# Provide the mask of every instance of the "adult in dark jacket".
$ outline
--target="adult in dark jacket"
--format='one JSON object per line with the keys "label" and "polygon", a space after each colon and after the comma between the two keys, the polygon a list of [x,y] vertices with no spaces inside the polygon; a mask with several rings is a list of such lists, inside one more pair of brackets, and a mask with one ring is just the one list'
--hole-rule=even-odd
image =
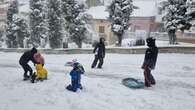
{"label": "adult in dark jacket", "polygon": [[154,85],[156,83],[154,78],[151,73],[151,70],[155,69],[155,67],[157,59],[158,53],[158,49],[156,45],[155,44],[155,39],[151,37],[150,37],[146,39],[147,45],[149,48],[146,50],[145,55],[144,62],[142,66],[142,69],[144,69],[145,85],[146,87],[150,87],[152,83]]}
{"label": "adult in dark jacket", "polygon": [[105,55],[105,49],[104,38],[100,38],[100,42],[96,44],[95,49],[94,47],[93,53],[95,53],[95,58],[92,64],[91,68],[94,68],[96,65],[99,59],[99,61],[98,68],[102,68],[103,62]]}
{"label": "adult in dark jacket", "polygon": [[34,56],[35,53],[37,53],[37,49],[33,47],[31,50],[24,52],[24,53],[20,58],[19,63],[22,67],[24,70],[24,80],[26,80],[30,77],[27,75],[28,71],[30,76],[31,76],[33,72],[32,68],[29,66],[28,62],[31,61],[35,64],[36,62],[33,56]]}

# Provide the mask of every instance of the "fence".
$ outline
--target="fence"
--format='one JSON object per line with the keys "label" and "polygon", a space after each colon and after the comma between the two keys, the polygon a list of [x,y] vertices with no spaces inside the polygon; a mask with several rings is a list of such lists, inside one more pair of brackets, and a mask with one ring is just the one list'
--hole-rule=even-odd
{"label": "fence", "polygon": [[165,32],[154,32],[148,33],[143,31],[141,32],[125,32],[124,36],[125,40],[127,38],[138,39],[143,38],[141,39],[146,39],[148,36],[156,38],[158,40],[164,41],[168,41],[169,39],[168,34]]}
{"label": "fence", "polygon": [[[169,36],[168,36],[167,32],[153,32],[149,33],[145,32],[131,32],[127,31],[126,33],[125,31],[124,38],[128,38],[137,39],[141,38],[145,39],[146,38],[150,35],[150,37],[153,37],[157,39],[158,40],[164,41],[168,41],[169,40]],[[181,34],[176,36],[179,38],[182,38],[180,37],[191,39],[195,39],[195,32],[185,32],[182,36]]]}

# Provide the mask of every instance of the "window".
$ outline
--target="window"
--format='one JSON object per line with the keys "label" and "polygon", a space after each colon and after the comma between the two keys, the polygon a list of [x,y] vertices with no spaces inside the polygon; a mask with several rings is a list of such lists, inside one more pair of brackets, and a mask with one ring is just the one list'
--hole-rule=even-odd
{"label": "window", "polygon": [[105,33],[105,27],[103,26],[99,26],[99,33]]}

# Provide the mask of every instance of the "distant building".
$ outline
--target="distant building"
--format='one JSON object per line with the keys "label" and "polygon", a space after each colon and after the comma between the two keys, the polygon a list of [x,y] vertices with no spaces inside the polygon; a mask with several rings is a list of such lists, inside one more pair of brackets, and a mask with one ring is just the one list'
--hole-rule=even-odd
{"label": "distant building", "polygon": [[156,20],[156,15],[157,11],[155,1],[151,1],[139,0],[140,1],[135,1],[132,3],[140,9],[135,9],[132,14],[131,16],[130,23],[131,24],[130,28],[132,29],[129,29],[133,32],[139,31],[139,30],[147,32],[152,32],[156,31],[156,25],[157,27]]}
{"label": "distant building", "polygon": [[[146,33],[150,32],[154,32],[157,30],[156,15],[156,8],[155,1],[149,1],[139,0],[133,2],[135,6],[139,7],[139,9],[134,10],[134,11],[131,16],[130,21],[129,23],[131,24],[129,30],[129,31],[133,32],[140,31],[145,31]],[[101,37],[104,37],[106,40],[108,45],[115,44],[116,40],[117,40],[116,36],[114,36],[111,30],[111,24],[108,20],[109,13],[106,11],[106,7],[104,6],[99,6],[95,7],[91,7],[87,12],[87,13],[92,15],[93,19],[93,28],[96,33]]]}
{"label": "distant building", "polygon": [[106,7],[104,6],[95,6],[97,7],[92,7],[86,12],[91,15],[92,15],[93,19],[92,24],[93,29],[95,32],[99,37],[103,37],[105,38],[108,45],[111,44],[115,43],[115,40],[111,37],[113,36],[111,30],[111,24],[107,19],[108,15],[109,16],[108,12],[106,12]]}

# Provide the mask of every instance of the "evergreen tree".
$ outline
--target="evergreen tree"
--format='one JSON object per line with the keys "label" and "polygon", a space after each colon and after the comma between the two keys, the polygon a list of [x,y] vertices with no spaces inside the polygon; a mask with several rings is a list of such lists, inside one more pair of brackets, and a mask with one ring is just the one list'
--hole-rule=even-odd
{"label": "evergreen tree", "polygon": [[3,33],[4,33],[1,29],[0,32],[0,41],[2,44],[3,40]]}
{"label": "evergreen tree", "polygon": [[190,21],[194,21],[195,19],[195,0],[187,0],[186,6],[187,4],[187,10],[186,15],[188,20]]}
{"label": "evergreen tree", "polygon": [[49,37],[50,45],[51,48],[61,48],[62,46],[62,38],[63,34],[61,33],[63,33],[62,28],[62,20],[61,15],[60,0],[48,0],[48,21],[49,29],[48,33]]}
{"label": "evergreen tree", "polygon": [[47,29],[46,14],[45,4],[45,0],[30,0],[30,10],[31,8],[30,17],[30,27],[31,33],[30,31],[31,37],[31,39],[33,46],[37,47],[41,46],[41,39],[48,39],[46,38],[47,36]]}
{"label": "evergreen tree", "polygon": [[20,18],[16,13],[13,17],[13,22],[12,27],[14,35],[14,37],[16,40],[15,39],[16,43],[16,46],[14,47],[20,48],[24,48],[24,43],[23,42],[25,37],[29,37],[28,25],[27,25],[26,21],[22,18]]}
{"label": "evergreen tree", "polygon": [[83,13],[85,8],[84,4],[78,4],[77,1],[73,0],[62,0],[62,9],[64,18],[66,23],[64,24],[66,24],[66,28],[69,34],[70,39],[77,44],[77,45],[80,49],[82,47],[82,43],[87,37],[87,30],[86,26],[90,21],[91,20],[89,15]]}
{"label": "evergreen tree", "polygon": [[111,29],[114,34],[118,37],[118,46],[121,46],[122,41],[122,37],[124,33],[124,30],[127,30],[129,28],[129,24],[130,16],[133,11],[134,7],[132,3],[132,0],[113,0],[109,6],[108,5],[109,16],[109,20],[110,20],[112,24],[111,25]]}
{"label": "evergreen tree", "polygon": [[13,18],[14,14],[17,14],[18,12],[18,2],[19,1],[15,0],[11,2],[8,8],[7,15],[7,22],[6,37],[6,43],[8,48],[12,48],[16,47],[17,43],[16,38],[14,35],[13,24]]}
{"label": "evergreen tree", "polygon": [[186,2],[188,0],[169,0],[166,2],[164,2],[164,4],[163,8],[165,12],[165,15],[163,17],[164,24],[169,36],[169,37],[170,44],[176,44],[177,42],[176,38],[176,34],[175,34],[177,30],[182,30],[180,31],[184,32],[184,30],[189,30],[191,26],[190,20],[188,14],[187,16],[187,12],[188,6]]}

